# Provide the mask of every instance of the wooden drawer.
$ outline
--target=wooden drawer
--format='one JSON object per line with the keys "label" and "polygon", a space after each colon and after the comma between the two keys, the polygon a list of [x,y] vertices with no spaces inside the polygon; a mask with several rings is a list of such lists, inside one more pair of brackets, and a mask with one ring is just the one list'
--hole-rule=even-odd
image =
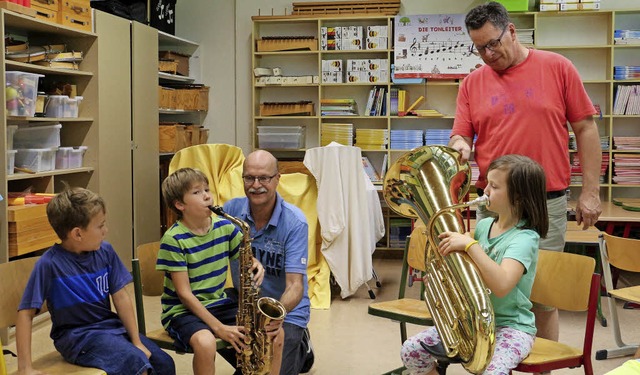
{"label": "wooden drawer", "polygon": [[49,224],[46,214],[46,204],[41,205],[13,206],[8,207],[9,251],[9,257],[14,257],[50,247],[59,240],[55,232]]}
{"label": "wooden drawer", "polygon": [[57,12],[59,9],[59,0],[31,0],[31,8],[36,7],[48,9]]}
{"label": "wooden drawer", "polygon": [[86,31],[91,32],[92,30],[92,25],[91,10],[89,0],[60,0],[59,17],[58,22],[62,25]]}
{"label": "wooden drawer", "polygon": [[38,6],[34,4],[32,4],[32,9],[36,11],[36,18],[42,20],[47,21],[52,23],[56,23],[58,20],[58,12],[47,8]]}

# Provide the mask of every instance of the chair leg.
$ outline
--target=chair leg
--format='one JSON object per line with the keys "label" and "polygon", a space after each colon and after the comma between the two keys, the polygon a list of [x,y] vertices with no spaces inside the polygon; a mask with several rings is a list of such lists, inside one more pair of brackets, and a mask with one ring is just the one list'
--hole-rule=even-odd
{"label": "chair leg", "polygon": [[376,283],[376,287],[381,288],[382,286],[382,284],[376,272],[375,273],[375,269],[372,268],[372,273]]}
{"label": "chair leg", "polygon": [[[607,297],[610,315],[611,328],[617,348],[598,350],[595,357],[598,360],[600,360],[618,357],[633,355],[638,348],[638,344],[625,344],[622,339],[617,311],[617,306],[615,302],[615,298]],[[605,269],[604,273],[608,273]]]}

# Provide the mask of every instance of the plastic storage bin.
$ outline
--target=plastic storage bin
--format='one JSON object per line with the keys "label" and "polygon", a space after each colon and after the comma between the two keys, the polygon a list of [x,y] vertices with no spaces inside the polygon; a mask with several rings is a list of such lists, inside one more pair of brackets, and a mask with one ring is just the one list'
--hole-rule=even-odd
{"label": "plastic storage bin", "polygon": [[305,127],[301,126],[257,126],[259,134],[279,133],[283,133],[300,134],[305,132]]}
{"label": "plastic storage bin", "polygon": [[34,172],[41,172],[54,170],[55,164],[56,148],[34,149],[18,149],[15,158],[15,167],[24,168]]}
{"label": "plastic storage bin", "polygon": [[64,113],[65,99],[68,99],[69,97],[65,95],[49,95],[46,102],[45,111],[45,116],[47,117],[60,118],[64,117]]}
{"label": "plastic storage bin", "polygon": [[68,118],[77,118],[79,113],[79,105],[83,98],[82,96],[77,96],[74,98],[66,98],[64,101],[64,109],[63,116],[61,117]]}
{"label": "plastic storage bin", "polygon": [[83,158],[84,154],[87,149],[87,146],[80,146],[76,148],[72,147],[61,147],[57,150],[56,154],[55,169],[64,169],[81,168],[83,165]]}
{"label": "plastic storage bin", "polygon": [[14,174],[15,158],[15,156],[17,152],[16,150],[6,150],[7,162],[7,175],[11,175]]}
{"label": "plastic storage bin", "polygon": [[19,127],[16,125],[7,125],[7,135],[6,133],[7,139],[7,149],[10,150],[14,148],[13,146],[13,142],[14,134],[16,130]]}
{"label": "plastic storage bin", "polygon": [[304,134],[300,133],[258,133],[259,148],[270,149],[299,149],[304,148]]}
{"label": "plastic storage bin", "polygon": [[19,116],[34,117],[36,106],[38,81],[40,77],[44,77],[43,75],[18,71],[5,71],[6,81],[6,103],[7,115],[12,116]]}
{"label": "plastic storage bin", "polygon": [[19,149],[37,148],[38,149],[59,147],[61,142],[60,137],[61,124],[55,124],[55,125],[19,127],[15,130],[12,148]]}

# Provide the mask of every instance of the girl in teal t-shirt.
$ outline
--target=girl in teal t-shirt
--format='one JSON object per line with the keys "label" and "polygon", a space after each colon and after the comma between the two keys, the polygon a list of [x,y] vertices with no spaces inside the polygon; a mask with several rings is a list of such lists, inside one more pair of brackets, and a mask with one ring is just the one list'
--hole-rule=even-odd
{"label": "girl in teal t-shirt", "polygon": [[[494,309],[496,330],[495,337],[496,342],[493,358],[483,374],[507,374],[527,356],[532,348],[536,331],[534,314],[530,311],[532,305],[529,299],[536,269],[539,238],[546,236],[548,225],[545,176],[542,167],[530,158],[519,155],[505,155],[493,161],[489,166],[487,175],[488,185],[484,191],[489,197],[489,209],[498,215],[494,218],[487,218],[478,222],[473,238],[466,234],[451,232],[441,232],[438,250],[443,257],[454,251],[466,252],[475,263],[484,283],[491,291],[490,298]],[[403,344],[401,355],[404,364],[411,374],[436,374],[434,366],[435,358],[422,347],[421,342],[432,347],[441,341],[435,326],[430,328],[410,338]]]}

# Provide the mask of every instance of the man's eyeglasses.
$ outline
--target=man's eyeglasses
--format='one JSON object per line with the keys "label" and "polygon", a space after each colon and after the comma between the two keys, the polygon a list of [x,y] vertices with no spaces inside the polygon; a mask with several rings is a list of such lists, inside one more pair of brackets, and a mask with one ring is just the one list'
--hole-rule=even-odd
{"label": "man's eyeglasses", "polygon": [[489,50],[493,52],[502,45],[501,40],[505,33],[508,27],[508,25],[503,28],[503,29],[499,37],[495,39],[490,40],[488,43],[483,46],[477,47],[474,44],[471,52],[476,55],[484,54],[487,50]]}
{"label": "man's eyeglasses", "polygon": [[265,185],[269,184],[273,178],[277,175],[277,173],[271,176],[252,176],[246,175],[248,176],[242,176],[242,178],[244,182],[244,184],[248,185],[252,185],[257,180],[260,184]]}

